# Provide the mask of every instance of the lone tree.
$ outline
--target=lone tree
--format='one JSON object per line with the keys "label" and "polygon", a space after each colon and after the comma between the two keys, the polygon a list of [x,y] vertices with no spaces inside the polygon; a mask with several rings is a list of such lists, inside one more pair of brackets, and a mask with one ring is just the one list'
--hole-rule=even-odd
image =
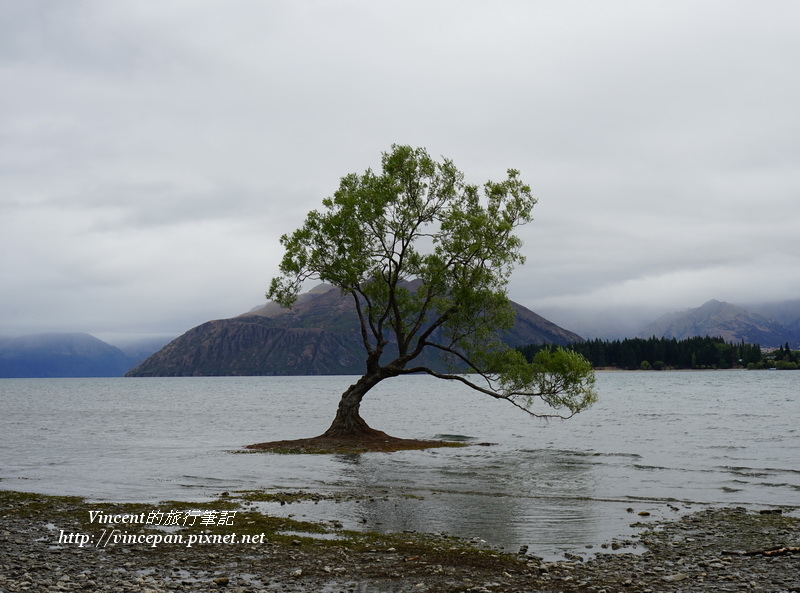
{"label": "lone tree", "polygon": [[[581,355],[564,349],[541,351],[531,363],[500,340],[500,332],[513,324],[514,314],[505,290],[513,267],[524,262],[515,228],[532,220],[531,211],[536,201],[516,170],[510,170],[504,182],[487,182],[482,189],[465,183],[463,175],[450,160],[434,161],[424,149],[395,145],[382,156],[381,173],[347,174],[332,197],[323,201],[324,210],[310,212],[302,227],[280,239],[286,251],[280,264],[281,275],[272,279],[267,297],[290,309],[306,280],[315,279],[334,285],[353,299],[366,355],[365,374],[343,393],[332,426],[317,439],[362,441],[391,439],[384,433],[370,428],[358,412],[363,397],[377,384],[388,378],[417,373],[460,382],[491,397],[505,401],[536,417],[570,417],[595,402],[593,368]],[[436,350],[449,364],[434,368],[419,362],[423,352]],[[553,408],[540,412],[537,402]]]}

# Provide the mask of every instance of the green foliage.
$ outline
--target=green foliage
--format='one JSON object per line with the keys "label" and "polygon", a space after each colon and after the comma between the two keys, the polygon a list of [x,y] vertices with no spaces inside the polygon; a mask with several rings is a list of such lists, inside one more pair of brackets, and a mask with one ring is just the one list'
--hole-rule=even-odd
{"label": "green foliage", "polygon": [[[487,182],[481,187],[465,183],[463,175],[450,160],[434,161],[424,149],[395,145],[382,158],[380,172],[345,175],[333,196],[324,200],[322,211],[310,211],[303,226],[280,239],[285,251],[280,267],[281,275],[273,279],[266,297],[290,308],[306,280],[313,279],[332,284],[353,298],[360,321],[362,341],[367,354],[365,374],[378,380],[407,373],[425,372],[446,379],[456,379],[491,396],[505,399],[530,411],[529,399],[536,398],[574,413],[593,401],[591,365],[580,366],[573,354],[559,356],[530,367],[523,357],[500,342],[497,332],[513,325],[514,313],[506,294],[508,279],[515,266],[525,262],[516,228],[531,221],[536,200],[516,170],[510,169],[502,182]],[[469,369],[471,376],[439,372],[415,364],[425,350],[435,350],[449,357],[454,369]],[[556,398],[556,390],[564,394],[564,399]]]}
{"label": "green foliage", "polygon": [[798,363],[792,361],[780,360],[776,360],[774,364],[774,368],[778,370],[798,370]]}
{"label": "green foliage", "polygon": [[[797,363],[800,358],[799,353],[791,350],[787,342],[784,346],[780,346],[778,350],[774,352],[773,357],[776,364],[776,368],[785,369],[792,369],[797,367],[791,367],[791,363]],[[780,365],[780,367],[778,366],[778,362],[785,363]]]}
{"label": "green foliage", "polygon": [[788,343],[784,344],[776,350],[771,351],[764,356],[763,360],[752,367],[759,369],[768,368],[780,370],[797,370],[800,366],[800,352],[791,350]]}
{"label": "green foliage", "polygon": [[[605,341],[598,339],[569,345],[568,348],[581,354],[591,361],[594,367],[613,367],[626,369],[661,370],[666,368],[685,369],[721,369],[739,367],[755,368],[762,361],[761,346],[743,343],[728,343],[721,337],[694,337],[678,341],[673,338],[658,338],[654,336],[646,339],[638,338],[628,338],[621,340]],[[519,349],[528,360],[532,360],[538,351],[548,347],[537,345],[530,345]]]}
{"label": "green foliage", "polygon": [[545,403],[556,409],[565,408],[574,414],[588,407],[596,401],[595,384],[595,377],[591,363],[585,357],[574,351],[556,347],[554,350],[544,350],[538,353],[534,358],[531,365],[534,370],[534,382]]}

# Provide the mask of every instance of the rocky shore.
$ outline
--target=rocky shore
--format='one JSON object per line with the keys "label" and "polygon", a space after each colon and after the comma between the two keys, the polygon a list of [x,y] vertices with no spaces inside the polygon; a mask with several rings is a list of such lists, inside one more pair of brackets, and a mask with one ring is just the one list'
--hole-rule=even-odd
{"label": "rocky shore", "polygon": [[[674,521],[644,526],[637,543],[636,553],[602,553],[588,560],[573,557],[550,563],[524,553],[508,554],[473,547],[469,542],[450,537],[410,533],[380,535],[345,532],[334,525],[302,523],[250,511],[242,501],[226,500],[208,504],[161,503],[159,512],[186,513],[189,508],[212,510],[214,518],[226,522],[171,529],[138,523],[134,520],[152,509],[152,505],[95,505],[76,498],[57,497],[0,491],[0,592],[112,592],[151,593],[168,592],[396,593],[407,592],[468,593],[583,592],[603,593],[740,592],[800,592],[800,520],[775,511],[756,513],[737,508],[707,509]],[[100,511],[105,522],[96,523]]]}

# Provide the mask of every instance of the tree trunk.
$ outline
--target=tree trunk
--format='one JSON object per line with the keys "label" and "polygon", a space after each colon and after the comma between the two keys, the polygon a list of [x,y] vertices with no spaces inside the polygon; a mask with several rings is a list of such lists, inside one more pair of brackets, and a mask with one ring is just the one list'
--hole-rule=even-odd
{"label": "tree trunk", "polygon": [[370,428],[359,414],[361,400],[368,391],[384,378],[377,374],[370,374],[362,377],[359,381],[352,385],[343,393],[339,403],[336,415],[331,425],[321,437],[336,438],[343,438],[356,440],[374,438],[388,438],[386,434],[380,431]]}

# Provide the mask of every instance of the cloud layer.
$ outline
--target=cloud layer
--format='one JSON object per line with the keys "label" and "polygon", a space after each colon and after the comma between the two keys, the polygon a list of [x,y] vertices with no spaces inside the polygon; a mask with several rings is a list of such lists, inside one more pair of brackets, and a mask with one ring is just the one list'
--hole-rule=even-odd
{"label": "cloud layer", "polygon": [[535,222],[523,230],[528,262],[513,279],[511,297],[540,312],[595,311],[609,306],[681,309],[715,298],[739,303],[800,297],[798,222],[800,218],[800,80],[794,75],[800,5],[787,0],[764,5],[753,2],[495,2],[285,2],[170,0],[159,2],[0,2],[0,270],[3,280],[0,332],[87,331],[97,335],[176,334],[208,319],[236,315],[259,303],[280,256],[279,235],[291,230],[337,186],[340,176],[375,165],[392,143],[408,143],[453,159],[473,183],[503,176],[506,168],[519,168],[539,198]]}

